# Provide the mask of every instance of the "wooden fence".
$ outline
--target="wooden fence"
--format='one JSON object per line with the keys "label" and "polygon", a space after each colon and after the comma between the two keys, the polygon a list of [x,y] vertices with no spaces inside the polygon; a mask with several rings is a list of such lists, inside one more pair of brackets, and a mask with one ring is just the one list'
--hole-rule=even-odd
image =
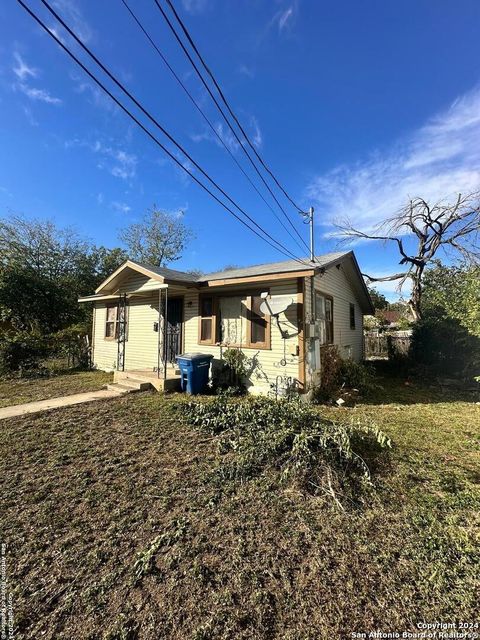
{"label": "wooden fence", "polygon": [[407,355],[410,347],[411,335],[401,335],[382,333],[364,333],[364,359],[387,359],[393,355]]}

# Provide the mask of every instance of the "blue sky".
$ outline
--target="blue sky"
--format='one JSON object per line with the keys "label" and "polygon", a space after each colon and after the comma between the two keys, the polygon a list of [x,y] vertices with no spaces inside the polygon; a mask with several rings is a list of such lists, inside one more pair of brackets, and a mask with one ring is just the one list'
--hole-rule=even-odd
{"label": "blue sky", "polygon": [[[333,3],[299,0],[176,0],[176,6],[260,153],[299,205],[316,207],[316,242],[318,254],[336,249],[331,224],[348,216],[363,229],[370,229],[412,196],[437,199],[480,187],[480,3],[476,0],[337,1]],[[97,243],[116,247],[118,228],[138,219],[153,202],[165,210],[181,211],[197,236],[173,268],[215,270],[227,264],[245,265],[284,259],[235,221],[174,166],[34,23],[15,0],[7,0],[0,5],[0,216],[12,211],[33,217],[52,218],[60,225],[72,225]],[[126,11],[120,0],[55,0],[52,4],[77,33],[195,158],[254,218],[298,255],[299,250],[212,135]],[[147,28],[246,170],[248,164],[166,27],[152,0],[129,0]],[[397,267],[394,252],[380,244],[368,243],[354,247],[363,271],[382,275]],[[68,44],[68,36],[55,26],[38,0],[27,1]],[[289,211],[305,238],[307,230],[291,206]],[[378,287],[392,295],[393,284]]]}

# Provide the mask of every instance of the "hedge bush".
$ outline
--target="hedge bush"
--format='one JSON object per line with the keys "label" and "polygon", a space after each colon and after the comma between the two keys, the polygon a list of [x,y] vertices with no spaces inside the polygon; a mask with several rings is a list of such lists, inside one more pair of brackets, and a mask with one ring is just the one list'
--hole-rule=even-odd
{"label": "hedge bush", "polygon": [[352,359],[343,359],[340,354],[337,346],[333,345],[321,348],[321,373],[320,384],[315,390],[313,399],[317,402],[326,402],[336,398],[343,390],[354,391],[366,396],[377,387],[372,370],[367,366]]}
{"label": "hedge bush", "polygon": [[456,319],[430,316],[416,323],[413,330],[410,352],[410,358],[413,364],[422,367],[429,373],[446,377],[459,377],[471,380],[480,373],[480,338],[470,333]]}
{"label": "hedge bush", "polygon": [[51,348],[49,340],[44,336],[38,333],[25,331],[17,332],[11,330],[0,333],[0,373],[4,375],[16,372],[22,374],[26,371],[38,370],[41,366],[41,362],[48,354]]}
{"label": "hedge bush", "polygon": [[44,335],[38,332],[30,331],[21,331],[10,329],[0,332],[0,375],[33,375],[48,372],[47,362],[57,359],[61,361],[63,368],[80,368],[84,369],[90,367],[90,350],[88,346],[86,326],[82,325],[74,325],[51,335]]}

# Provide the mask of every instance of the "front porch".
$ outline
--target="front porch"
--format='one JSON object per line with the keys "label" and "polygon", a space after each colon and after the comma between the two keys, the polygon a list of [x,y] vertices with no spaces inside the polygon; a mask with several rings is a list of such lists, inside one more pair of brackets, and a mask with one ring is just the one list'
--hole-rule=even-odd
{"label": "front porch", "polygon": [[[171,273],[162,269],[155,271],[147,270],[140,266],[127,263],[99,287],[94,295],[81,298],[80,302],[95,302],[92,338],[92,361],[97,368],[114,371],[114,385],[124,381],[124,386],[144,386],[142,382],[160,391],[180,388],[180,376],[175,357],[184,351],[184,298],[188,291],[197,286],[185,275],[184,281],[173,281],[166,277]],[[131,379],[132,384],[127,384],[127,379]]]}

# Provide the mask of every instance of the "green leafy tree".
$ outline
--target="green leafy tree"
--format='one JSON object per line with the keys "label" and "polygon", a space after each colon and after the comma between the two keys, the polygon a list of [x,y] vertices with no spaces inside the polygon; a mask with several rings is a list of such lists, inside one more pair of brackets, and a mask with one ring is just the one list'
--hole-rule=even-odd
{"label": "green leafy tree", "polygon": [[0,221],[0,307],[3,320],[10,322],[14,327],[31,331],[37,330],[43,333],[56,330],[74,321],[77,311],[75,283],[77,277],[78,265],[88,251],[88,244],[84,241],[71,229],[58,229],[52,221],[29,220],[22,216],[13,215],[8,218]]}
{"label": "green leafy tree", "polygon": [[387,308],[390,311],[397,311],[402,314],[408,314],[409,308],[408,304],[407,303],[400,300],[399,301],[388,303]]}
{"label": "green leafy tree", "polygon": [[129,258],[125,249],[117,248],[110,249],[103,246],[91,246],[85,254],[79,256],[76,274],[80,295],[87,295],[92,293],[103,280],[104,280]]}
{"label": "green leafy tree", "polygon": [[433,267],[425,272],[423,287],[423,319],[414,326],[411,354],[415,362],[426,365],[441,376],[460,376],[469,380],[480,374],[480,266],[468,264],[447,266],[436,261]]}
{"label": "green leafy tree", "polygon": [[368,287],[368,290],[375,309],[376,310],[382,310],[387,308],[389,303],[385,296],[379,292],[376,288]]}
{"label": "green leafy tree", "polygon": [[188,243],[193,237],[193,232],[183,223],[183,213],[173,213],[160,210],[155,205],[145,215],[140,222],[131,224],[124,228],[120,233],[119,237],[126,244],[131,259],[154,266],[164,266],[179,259]]}
{"label": "green leafy tree", "polygon": [[424,313],[430,316],[448,317],[456,320],[473,335],[480,337],[480,266],[464,264],[451,266],[446,266],[437,261],[434,267],[426,271],[424,279]]}
{"label": "green leafy tree", "polygon": [[20,215],[12,215],[0,221],[0,320],[14,329],[45,334],[55,332],[77,322],[88,321],[90,312],[88,308],[79,306],[77,300],[80,295],[92,293],[101,281],[127,258],[123,249],[108,249],[94,246],[79,236],[75,230],[70,228],[63,229],[58,227],[51,221],[28,219]]}

